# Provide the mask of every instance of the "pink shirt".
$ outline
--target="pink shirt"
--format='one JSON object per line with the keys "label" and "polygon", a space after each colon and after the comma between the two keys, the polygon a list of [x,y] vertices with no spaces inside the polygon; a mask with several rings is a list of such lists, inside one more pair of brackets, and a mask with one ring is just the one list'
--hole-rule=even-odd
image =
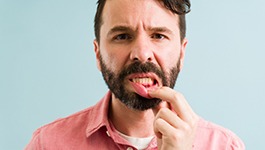
{"label": "pink shirt", "polygon": [[[36,130],[30,142],[25,149],[28,150],[96,150],[118,150],[135,149],[131,144],[121,137],[113,127],[108,120],[108,110],[111,94],[112,93],[108,92],[103,99],[94,106],[84,110],[62,119],[57,120]],[[234,134],[230,131],[212,123],[206,121],[202,119],[200,119],[193,147],[193,150],[245,150],[244,145],[242,141]],[[147,150],[157,150],[157,145],[155,137],[150,143]]]}

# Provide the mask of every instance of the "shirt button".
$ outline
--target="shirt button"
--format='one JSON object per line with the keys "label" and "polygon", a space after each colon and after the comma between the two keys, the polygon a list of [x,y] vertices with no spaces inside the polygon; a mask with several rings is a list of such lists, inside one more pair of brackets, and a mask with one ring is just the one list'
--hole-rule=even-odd
{"label": "shirt button", "polygon": [[110,138],[110,135],[108,131],[106,131],[106,133]]}
{"label": "shirt button", "polygon": [[127,150],[133,150],[133,148],[132,147],[128,147]]}

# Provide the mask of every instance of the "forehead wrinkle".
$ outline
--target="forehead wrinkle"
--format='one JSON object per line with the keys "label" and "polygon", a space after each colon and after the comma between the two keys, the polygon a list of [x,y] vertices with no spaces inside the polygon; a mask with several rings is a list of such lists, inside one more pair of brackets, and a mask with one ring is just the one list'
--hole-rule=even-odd
{"label": "forehead wrinkle", "polygon": [[[158,7],[164,10],[164,12],[168,14],[168,17],[176,16],[175,15],[165,8],[163,6],[160,0],[150,1],[142,1],[145,3],[141,3],[141,7],[145,9],[136,9],[135,6],[139,1],[137,0],[128,0],[133,2],[137,2],[134,6],[133,3],[125,9],[124,10],[125,6],[124,5],[130,5],[128,4],[126,3],[123,5],[117,5],[116,2],[119,2],[117,1],[107,1],[106,5],[107,4],[109,4],[113,7],[105,7],[104,10],[103,21],[104,23],[106,19],[107,20],[109,26],[114,25],[113,27],[106,30],[107,36],[111,36],[115,33],[124,32],[131,33],[135,33],[139,31],[140,30],[148,32],[162,32],[166,33],[175,34],[176,31],[163,22],[158,22],[160,21],[155,18],[154,19],[152,13],[155,13],[153,9],[151,8],[156,8]],[[133,14],[131,15],[123,15],[127,13]],[[117,11],[111,12],[115,9],[120,11]],[[178,18],[176,24],[177,26],[178,24]],[[152,3],[155,1],[156,5]],[[138,5],[137,5],[137,8],[140,6]],[[110,3],[110,2],[114,2],[114,3]],[[151,13],[149,11],[150,9]],[[108,15],[105,14],[110,14]]]}

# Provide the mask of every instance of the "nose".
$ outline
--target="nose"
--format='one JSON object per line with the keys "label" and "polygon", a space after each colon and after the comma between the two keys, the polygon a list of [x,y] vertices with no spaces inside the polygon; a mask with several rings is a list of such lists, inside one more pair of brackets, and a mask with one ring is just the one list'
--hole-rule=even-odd
{"label": "nose", "polygon": [[148,37],[141,36],[141,37],[136,38],[134,42],[132,44],[130,56],[131,61],[139,61],[145,63],[143,62],[148,62],[148,61],[150,62],[154,60],[154,54],[152,49],[152,45],[148,38]]}

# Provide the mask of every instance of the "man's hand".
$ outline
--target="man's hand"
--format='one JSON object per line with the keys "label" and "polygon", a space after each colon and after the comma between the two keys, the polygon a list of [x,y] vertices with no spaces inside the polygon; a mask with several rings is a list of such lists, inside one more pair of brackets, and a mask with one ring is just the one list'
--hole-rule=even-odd
{"label": "man's hand", "polygon": [[162,99],[163,101],[158,108],[154,109],[153,110],[155,114],[154,127],[154,131],[157,137],[158,149],[161,150],[191,150],[192,146],[195,136],[196,129],[199,118],[193,111],[185,99],[183,95],[179,93],[168,87],[163,87],[153,91],[149,91],[149,96]]}

